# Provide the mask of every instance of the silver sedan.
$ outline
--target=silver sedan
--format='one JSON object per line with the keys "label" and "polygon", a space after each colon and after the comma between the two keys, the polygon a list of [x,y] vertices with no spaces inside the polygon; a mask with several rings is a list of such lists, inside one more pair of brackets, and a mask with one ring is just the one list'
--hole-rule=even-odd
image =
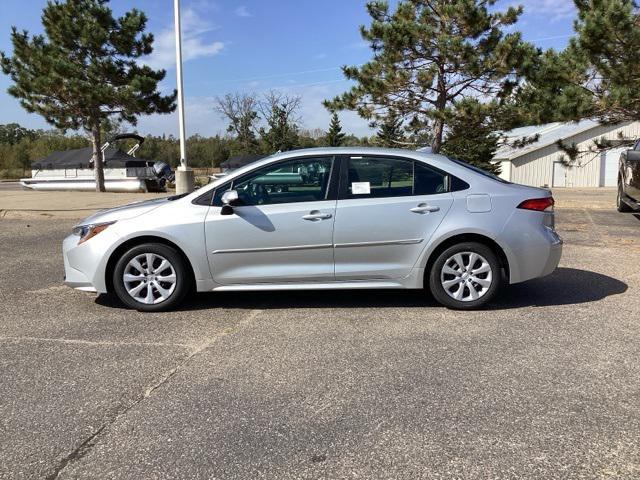
{"label": "silver sedan", "polygon": [[175,308],[188,292],[323,289],[428,289],[439,303],[454,309],[476,309],[488,303],[504,286],[548,275],[558,266],[563,244],[554,229],[553,198],[548,190],[512,184],[466,164],[440,155],[402,150],[355,148],[321,148],[280,153],[243,167],[190,194],[142,202],[102,211],[82,221],[64,241],[65,284],[78,289],[115,294],[129,307],[147,312]]}

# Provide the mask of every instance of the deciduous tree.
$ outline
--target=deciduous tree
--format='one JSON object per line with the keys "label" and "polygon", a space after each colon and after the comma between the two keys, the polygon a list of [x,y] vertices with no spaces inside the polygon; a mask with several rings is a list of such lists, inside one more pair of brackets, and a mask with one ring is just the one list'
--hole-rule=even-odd
{"label": "deciduous tree", "polygon": [[298,116],[301,102],[301,97],[296,95],[288,95],[278,91],[273,90],[265,94],[259,105],[260,111],[267,124],[266,128],[261,128],[260,133],[266,147],[266,153],[273,153],[279,151],[287,151],[296,147],[298,143],[299,124],[300,120]]}
{"label": "deciduous tree", "polygon": [[258,116],[259,103],[255,95],[251,94],[230,93],[222,97],[215,98],[215,110],[224,118],[226,118],[229,123],[227,131],[235,135],[235,137],[240,146],[243,153],[257,153],[259,146],[256,135],[258,128],[259,114]]}

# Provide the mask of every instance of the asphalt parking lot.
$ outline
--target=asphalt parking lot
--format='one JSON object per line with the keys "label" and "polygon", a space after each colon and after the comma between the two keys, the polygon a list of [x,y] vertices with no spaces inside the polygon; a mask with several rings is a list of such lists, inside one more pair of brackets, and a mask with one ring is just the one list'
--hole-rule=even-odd
{"label": "asphalt parking lot", "polygon": [[62,287],[60,243],[75,221],[45,215],[5,216],[0,225],[0,478],[167,478],[238,479],[261,478],[495,478],[640,478],[640,217],[605,208],[593,208],[579,199],[558,210],[558,228],[566,243],[560,268],[552,276],[511,287],[486,311],[457,313],[438,306],[422,292],[377,291],[216,294],[197,294],[178,313],[146,314],[126,310],[110,299]]}

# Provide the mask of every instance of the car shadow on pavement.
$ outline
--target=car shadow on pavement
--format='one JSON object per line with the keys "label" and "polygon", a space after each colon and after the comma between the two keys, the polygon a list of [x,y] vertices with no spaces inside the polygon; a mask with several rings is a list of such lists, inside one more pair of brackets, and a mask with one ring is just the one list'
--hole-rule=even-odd
{"label": "car shadow on pavement", "polygon": [[549,276],[510,286],[490,304],[489,309],[502,309],[541,306],[553,306],[588,303],[598,301],[610,296],[624,293],[628,288],[627,284],[615,278],[595,272],[571,268],[558,268]]}
{"label": "car shadow on pavement", "polygon": [[[430,295],[421,290],[306,290],[302,291],[236,292],[197,293],[188,298],[176,311],[190,311],[216,308],[235,309],[351,308],[411,308],[440,307]],[[488,306],[489,310],[542,306],[577,304],[597,301],[612,295],[624,293],[628,288],[626,284],[614,278],[594,272],[570,268],[558,268],[555,272],[547,277],[509,286]],[[125,308],[114,295],[101,295],[96,300],[97,304],[114,308]]]}

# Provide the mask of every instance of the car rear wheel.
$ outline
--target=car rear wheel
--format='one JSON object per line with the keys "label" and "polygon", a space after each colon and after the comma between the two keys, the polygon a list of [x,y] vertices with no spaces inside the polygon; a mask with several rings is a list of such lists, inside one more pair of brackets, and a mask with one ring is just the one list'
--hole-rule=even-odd
{"label": "car rear wheel", "polygon": [[620,182],[618,185],[618,191],[616,200],[617,208],[618,212],[624,212],[624,213],[632,211],[631,207],[624,202],[623,199],[624,194],[622,185]]}
{"label": "car rear wheel", "polygon": [[164,311],[175,307],[182,301],[189,289],[189,276],[183,260],[176,250],[163,244],[149,243],[133,247],[123,254],[116,264],[113,275],[113,283],[115,292],[121,301],[131,308],[141,311]]}
{"label": "car rear wheel", "polygon": [[496,254],[488,246],[474,242],[464,242],[448,248],[438,255],[430,272],[429,281],[430,290],[437,301],[448,308],[463,310],[468,310],[480,308],[490,301],[499,290],[503,282],[501,266]]}

